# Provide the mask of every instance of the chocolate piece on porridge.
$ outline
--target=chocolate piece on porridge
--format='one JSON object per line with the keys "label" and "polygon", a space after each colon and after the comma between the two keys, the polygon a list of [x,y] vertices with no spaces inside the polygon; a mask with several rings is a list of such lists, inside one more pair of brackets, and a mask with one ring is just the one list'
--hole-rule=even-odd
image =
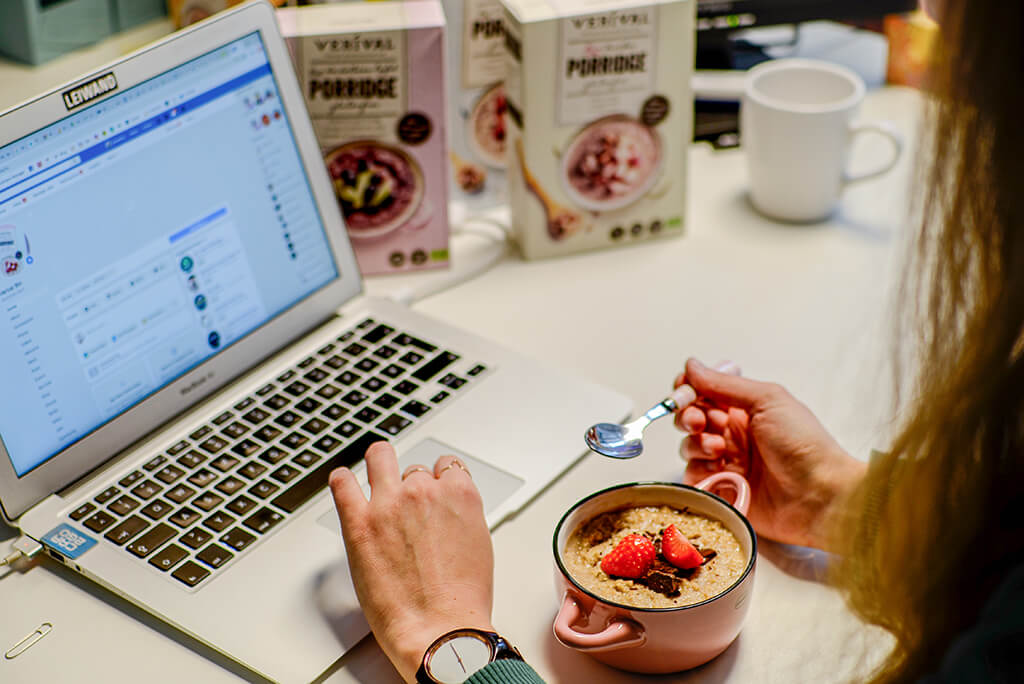
{"label": "chocolate piece on porridge", "polygon": [[671,598],[680,595],[680,589],[681,581],[675,575],[657,571],[650,571],[648,574],[636,581],[654,591]]}

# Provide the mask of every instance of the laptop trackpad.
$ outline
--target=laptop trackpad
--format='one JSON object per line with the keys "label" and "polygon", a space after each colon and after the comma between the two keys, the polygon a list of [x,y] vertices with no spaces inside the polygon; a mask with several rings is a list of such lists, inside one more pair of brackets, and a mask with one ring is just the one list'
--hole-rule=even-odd
{"label": "laptop trackpad", "polygon": [[[451,447],[431,438],[426,438],[410,449],[404,450],[399,454],[399,470],[404,471],[409,465],[420,464],[430,469],[441,455],[456,455],[465,463],[482,496],[485,514],[489,514],[506,500],[524,484],[524,480],[483,461],[475,458],[458,449]],[[340,526],[336,512],[332,510],[319,517],[317,522],[334,533],[340,533]],[[364,493],[369,494],[368,484],[364,489]]]}

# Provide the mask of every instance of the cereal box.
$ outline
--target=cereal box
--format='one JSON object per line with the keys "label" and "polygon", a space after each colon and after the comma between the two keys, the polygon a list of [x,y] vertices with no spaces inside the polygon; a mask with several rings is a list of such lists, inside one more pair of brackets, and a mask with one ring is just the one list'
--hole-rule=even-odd
{"label": "cereal box", "polygon": [[687,151],[692,134],[692,101],[690,82],[694,60],[694,0],[637,1],[623,0],[502,0],[506,10],[504,26],[507,55],[506,86],[510,156],[508,179],[513,227],[525,258],[539,258],[682,234],[686,203]]}
{"label": "cereal box", "polygon": [[276,14],[292,55],[314,127],[362,273],[381,274],[443,266],[448,263],[448,185],[444,51],[444,15],[438,0],[386,0],[369,3],[356,2],[282,9]]}

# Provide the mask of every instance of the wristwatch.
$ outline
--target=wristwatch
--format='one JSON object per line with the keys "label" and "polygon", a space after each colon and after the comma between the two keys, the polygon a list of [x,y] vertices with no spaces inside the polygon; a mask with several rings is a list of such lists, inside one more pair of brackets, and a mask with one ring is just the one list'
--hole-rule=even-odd
{"label": "wristwatch", "polygon": [[417,684],[461,684],[485,666],[497,660],[507,659],[524,660],[518,651],[497,633],[471,628],[455,629],[443,635],[434,641],[427,649],[416,675]]}

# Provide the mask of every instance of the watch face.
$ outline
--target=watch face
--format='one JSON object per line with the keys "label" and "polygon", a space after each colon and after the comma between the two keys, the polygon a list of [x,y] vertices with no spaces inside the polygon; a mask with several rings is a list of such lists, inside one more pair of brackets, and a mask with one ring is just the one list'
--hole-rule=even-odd
{"label": "watch face", "polygon": [[433,679],[442,684],[460,684],[486,665],[492,660],[492,646],[485,637],[471,633],[464,633],[454,635],[436,646],[426,659],[425,668],[427,672]]}

